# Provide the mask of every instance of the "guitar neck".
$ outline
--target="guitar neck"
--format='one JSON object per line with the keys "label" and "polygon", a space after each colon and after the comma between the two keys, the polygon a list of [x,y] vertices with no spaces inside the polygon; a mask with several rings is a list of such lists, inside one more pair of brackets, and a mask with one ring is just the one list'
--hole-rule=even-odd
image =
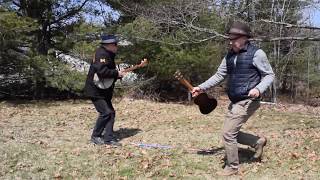
{"label": "guitar neck", "polygon": [[190,92],[193,90],[193,86],[189,83],[189,80],[188,82],[185,78],[181,78],[180,80],[179,78],[180,83],[184,85]]}
{"label": "guitar neck", "polygon": [[127,68],[122,71],[126,72],[130,72],[134,70],[139,68],[139,66],[137,65],[134,66],[129,68]]}

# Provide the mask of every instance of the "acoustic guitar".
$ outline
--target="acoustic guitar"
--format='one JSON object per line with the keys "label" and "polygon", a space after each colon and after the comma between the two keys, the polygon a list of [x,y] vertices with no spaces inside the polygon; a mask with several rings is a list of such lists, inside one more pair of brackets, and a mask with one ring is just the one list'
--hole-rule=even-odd
{"label": "acoustic guitar", "polygon": [[[102,89],[106,89],[110,87],[111,87],[111,86],[115,80],[114,78],[107,78],[99,79],[98,75],[95,72],[93,79],[94,84],[99,88]],[[130,72],[139,68],[145,67],[148,63],[148,61],[146,58],[144,59],[140,62],[140,64],[135,65],[131,67],[127,68],[122,71],[126,72]]]}
{"label": "acoustic guitar", "polygon": [[[204,91],[194,98],[194,102],[197,106],[198,104],[199,109],[202,114],[208,114],[213,111],[216,107],[217,105],[217,101],[215,98],[211,97],[209,97]],[[175,78],[179,80],[181,84],[183,84],[191,93],[193,89],[193,87],[183,76],[180,71],[176,71],[174,75]]]}

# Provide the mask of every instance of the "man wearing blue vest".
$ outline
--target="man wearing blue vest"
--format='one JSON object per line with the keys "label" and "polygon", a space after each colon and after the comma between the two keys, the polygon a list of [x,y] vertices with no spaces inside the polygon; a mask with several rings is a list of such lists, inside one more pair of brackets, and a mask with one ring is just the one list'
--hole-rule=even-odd
{"label": "man wearing blue vest", "polygon": [[237,143],[243,144],[255,148],[255,153],[252,160],[261,160],[263,149],[266,144],[267,140],[264,136],[260,137],[242,132],[240,130],[242,126],[248,119],[260,106],[260,100],[261,95],[273,82],[275,76],[264,51],[255,46],[248,41],[251,36],[251,30],[245,23],[239,22],[234,22],[228,32],[231,49],[223,59],[216,73],[206,81],[193,89],[193,96],[197,96],[199,93],[217,85],[227,78],[228,96],[231,102],[229,106],[222,130],[223,141],[226,155],[226,166],[222,171],[217,173],[218,175],[227,176],[233,175],[239,173],[239,160]]}

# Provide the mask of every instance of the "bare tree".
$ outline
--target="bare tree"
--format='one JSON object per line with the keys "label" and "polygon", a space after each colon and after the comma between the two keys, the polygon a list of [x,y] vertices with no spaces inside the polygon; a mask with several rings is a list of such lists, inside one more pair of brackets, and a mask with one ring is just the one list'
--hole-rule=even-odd
{"label": "bare tree", "polygon": [[[135,36],[134,38],[156,42],[178,45],[189,43],[199,43],[211,40],[219,41],[227,38],[224,34],[224,30],[228,26],[228,22],[237,19],[242,19],[252,24],[253,29],[257,30],[257,37],[251,40],[255,41],[273,41],[277,42],[277,54],[280,54],[281,40],[315,41],[319,41],[318,32],[306,36],[301,29],[305,29],[320,30],[320,27],[315,27],[304,24],[294,24],[286,22],[292,17],[292,5],[299,6],[300,1],[295,4],[290,0],[274,0],[271,2],[266,2],[253,0],[239,1],[228,1],[206,0],[195,1],[193,0],[177,0],[173,1],[162,1],[155,3],[144,4],[125,1],[118,1],[122,8],[126,13],[132,14],[139,19],[142,19],[151,23],[159,29],[159,33],[151,37],[143,36]],[[267,9],[260,9],[258,14],[255,9],[261,4],[270,4],[271,7]],[[175,34],[173,42],[167,42],[163,40],[164,36]],[[268,28],[268,34],[261,33],[262,29]],[[203,16],[211,17],[205,22]],[[270,19],[260,19],[267,15]],[[224,29],[221,29],[221,25],[225,27]]]}

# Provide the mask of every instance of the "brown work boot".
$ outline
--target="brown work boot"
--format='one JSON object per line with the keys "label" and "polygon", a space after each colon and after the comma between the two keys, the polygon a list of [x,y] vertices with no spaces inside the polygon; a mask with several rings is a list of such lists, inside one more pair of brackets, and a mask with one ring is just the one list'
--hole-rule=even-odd
{"label": "brown work boot", "polygon": [[253,161],[261,161],[262,156],[263,152],[263,149],[267,142],[267,138],[265,137],[261,137],[257,142],[254,148],[255,148],[255,153],[252,158]]}
{"label": "brown work boot", "polygon": [[218,172],[217,171],[217,175],[222,176],[229,176],[238,174],[239,170],[238,169],[234,169],[230,167],[226,166],[224,169]]}

